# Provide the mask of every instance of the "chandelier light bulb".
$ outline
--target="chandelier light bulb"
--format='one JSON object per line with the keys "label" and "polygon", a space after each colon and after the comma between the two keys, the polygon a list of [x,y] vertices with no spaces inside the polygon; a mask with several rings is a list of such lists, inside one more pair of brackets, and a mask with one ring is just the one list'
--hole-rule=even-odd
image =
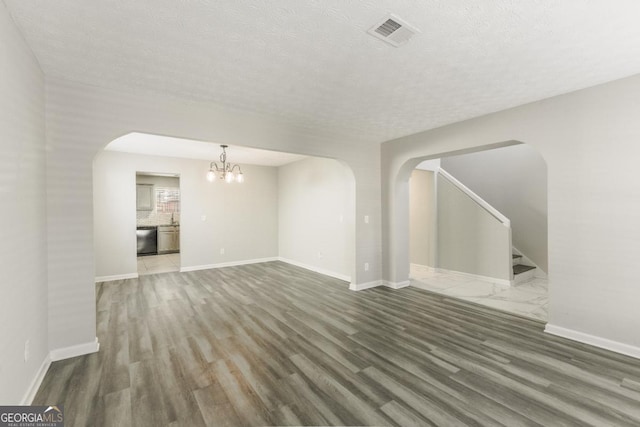
{"label": "chandelier light bulb", "polygon": [[[208,181],[213,182],[217,178],[225,180],[228,183],[236,182],[240,183],[244,182],[243,174],[240,165],[227,162],[227,156],[226,151],[227,145],[221,145],[222,151],[219,158],[220,160],[220,165],[213,160],[210,164],[210,168],[206,176]],[[233,172],[237,169],[236,175]]]}

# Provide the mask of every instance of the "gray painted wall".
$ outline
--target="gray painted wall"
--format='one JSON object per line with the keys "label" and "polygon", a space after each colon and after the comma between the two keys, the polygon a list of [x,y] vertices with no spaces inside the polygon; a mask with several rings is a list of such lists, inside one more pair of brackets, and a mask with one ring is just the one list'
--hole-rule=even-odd
{"label": "gray painted wall", "polygon": [[[0,214],[2,245],[0,252],[0,295],[0,404],[21,404],[29,387],[48,353],[47,332],[47,266],[46,242],[45,119],[44,78],[37,62],[16,28],[4,5],[0,2],[0,96],[0,196],[2,203]],[[25,341],[29,341],[30,356],[26,362],[24,358]]]}
{"label": "gray painted wall", "polygon": [[432,267],[436,267],[437,231],[437,213],[436,208],[437,206],[435,180],[435,176],[432,171],[418,170],[414,170],[411,175],[410,184],[410,263]]}
{"label": "gray painted wall", "polygon": [[546,159],[548,170],[548,222],[550,325],[567,336],[640,356],[640,318],[636,304],[640,297],[636,267],[640,254],[640,171],[637,160],[640,156],[640,74],[635,76],[390,141],[382,144],[383,201],[385,206],[383,228],[385,278],[396,282],[408,279],[409,217],[408,182],[411,172],[420,161],[430,157],[437,158],[520,141],[531,145]]}
{"label": "gray painted wall", "polygon": [[438,176],[437,183],[437,268],[509,281],[511,277],[511,230],[478,204],[465,193],[446,179]]}
{"label": "gray painted wall", "polygon": [[547,171],[546,162],[534,147],[526,144],[512,146],[456,156],[441,158],[441,167],[451,174],[511,220],[513,245],[545,272],[548,270],[547,207]]}
{"label": "gray painted wall", "polygon": [[[241,184],[206,181],[209,161],[140,155],[103,150],[94,161],[93,191],[94,197],[94,220],[95,276],[107,276],[128,275],[137,273],[136,254],[136,171],[163,173],[178,173],[180,177],[181,203],[180,226],[181,250],[181,268],[192,268],[224,263],[278,257],[278,179],[277,168],[248,165],[242,166],[246,181]],[[226,253],[219,253],[223,247]]]}
{"label": "gray painted wall", "polygon": [[355,217],[355,182],[352,174],[344,165],[332,159],[310,158],[279,167],[279,255],[298,264],[308,266],[315,270],[322,271],[333,276],[349,280],[354,273],[355,246],[353,236]]}

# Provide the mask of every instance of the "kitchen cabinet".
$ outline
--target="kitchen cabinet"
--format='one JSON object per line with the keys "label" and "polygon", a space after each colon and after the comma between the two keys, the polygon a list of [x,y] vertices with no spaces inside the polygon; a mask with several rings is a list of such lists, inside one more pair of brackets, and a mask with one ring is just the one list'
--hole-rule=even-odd
{"label": "kitchen cabinet", "polygon": [[158,227],[157,246],[158,254],[179,252],[180,247],[179,226],[171,225],[162,225]]}
{"label": "kitchen cabinet", "polygon": [[149,184],[136,184],[136,211],[152,211],[154,207],[153,185]]}

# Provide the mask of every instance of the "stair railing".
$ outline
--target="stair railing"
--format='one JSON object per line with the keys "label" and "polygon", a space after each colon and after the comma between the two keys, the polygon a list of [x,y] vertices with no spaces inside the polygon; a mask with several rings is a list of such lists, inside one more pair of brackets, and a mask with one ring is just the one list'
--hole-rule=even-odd
{"label": "stair railing", "polygon": [[499,221],[507,227],[510,227],[510,220],[478,195],[447,172],[443,169],[441,167],[438,171],[439,174],[446,179],[472,199],[473,201],[489,213]]}

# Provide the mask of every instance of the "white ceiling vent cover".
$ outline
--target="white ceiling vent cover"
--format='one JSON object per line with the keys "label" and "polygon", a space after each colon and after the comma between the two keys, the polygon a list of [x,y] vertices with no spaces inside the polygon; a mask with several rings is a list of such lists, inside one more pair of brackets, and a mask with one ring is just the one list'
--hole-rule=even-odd
{"label": "white ceiling vent cover", "polygon": [[416,34],[420,32],[419,30],[394,15],[389,15],[368,30],[367,32],[375,37],[384,41],[396,47],[399,47],[407,42]]}

